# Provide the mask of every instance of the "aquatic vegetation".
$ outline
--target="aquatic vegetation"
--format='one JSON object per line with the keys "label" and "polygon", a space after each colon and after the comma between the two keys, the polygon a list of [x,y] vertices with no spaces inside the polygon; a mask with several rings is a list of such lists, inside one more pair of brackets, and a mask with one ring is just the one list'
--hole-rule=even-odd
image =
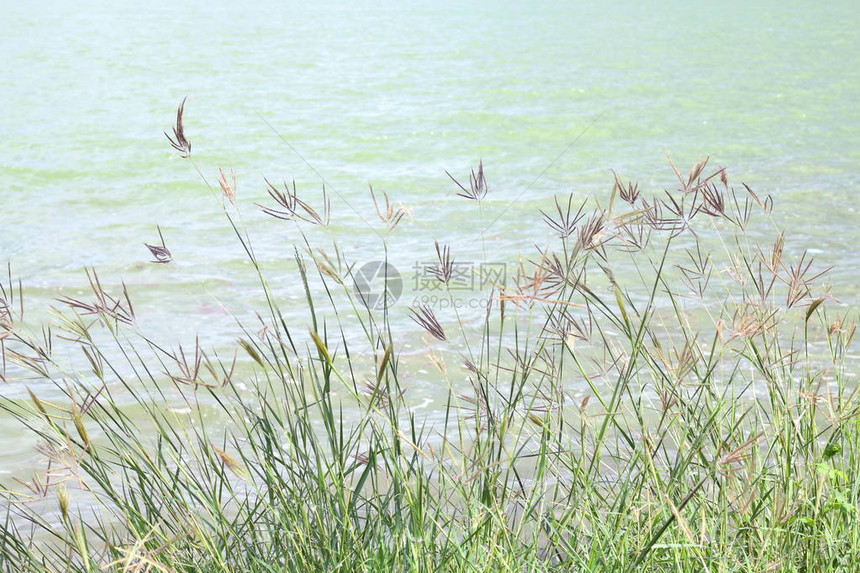
{"label": "aquatic vegetation", "polygon": [[[354,263],[312,247],[305,233],[296,244],[296,280],[304,286],[309,332],[288,322],[233,210],[241,207],[232,182],[219,170],[224,212],[260,279],[267,306],[258,310],[260,326],[245,325],[229,360],[195,345],[170,351],[137,329],[129,291],[112,295],[93,270],[88,276],[95,302],[65,297],[51,325],[32,333],[22,323],[23,307],[10,274],[0,293],[0,341],[3,380],[26,376],[54,383],[65,399],[47,401],[31,388],[27,399],[1,399],[0,409],[30,430],[47,465],[32,481],[3,484],[0,566],[3,571],[675,571],[833,571],[850,569],[859,559],[860,432],[853,322],[820,281],[826,275],[806,253],[790,253],[782,233],[766,244],[750,230],[757,219],[767,220],[774,204],[703,160],[685,176],[670,162],[678,185],[653,195],[611,173],[608,197],[575,208],[573,195],[534,215],[546,224],[551,242],[521,260],[515,277],[487,284],[487,311],[475,325],[450,308],[421,305],[405,310],[407,329],[391,320],[392,308],[366,309],[352,287]],[[448,395],[433,419],[423,419],[409,399],[404,341],[419,338],[415,325],[427,336],[422,354]],[[327,194],[317,209],[298,198],[295,186],[267,186],[276,207],[259,206],[267,214],[295,225],[327,226],[334,215]],[[431,276],[446,297],[457,279],[456,245],[437,242]],[[401,231],[405,210],[371,191],[374,207],[387,232]],[[467,187],[456,182],[457,194],[479,205],[490,202],[482,161]],[[170,144],[192,162],[182,122],[184,100]],[[86,367],[70,369],[60,345],[83,353]],[[357,323],[363,339],[345,333]]]}

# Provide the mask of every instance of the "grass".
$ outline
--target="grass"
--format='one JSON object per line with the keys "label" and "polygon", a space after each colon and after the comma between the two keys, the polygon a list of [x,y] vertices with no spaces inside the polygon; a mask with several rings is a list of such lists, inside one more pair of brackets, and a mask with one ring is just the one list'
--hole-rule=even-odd
{"label": "grass", "polygon": [[[3,484],[0,571],[64,571],[256,571],[851,571],[860,560],[860,430],[851,317],[840,314],[812,259],[787,250],[784,236],[763,240],[773,200],[729,183],[726,172],[702,162],[677,180],[674,191],[648,196],[616,175],[609,202],[592,210],[565,197],[540,214],[554,239],[523,262],[517,276],[485,293],[493,302],[477,326],[455,310],[422,305],[409,310],[410,320],[392,320],[393,309],[366,310],[352,288],[351,262],[312,248],[305,234],[296,251],[296,277],[304,286],[308,331],[291,326],[264,275],[239,214],[235,177],[219,176],[224,212],[260,279],[267,306],[259,311],[262,330],[245,326],[230,360],[195,344],[168,350],[139,330],[128,288],[111,294],[94,271],[88,273],[93,299],[59,299],[52,324],[29,330],[23,326],[22,288],[9,278],[0,295],[2,376],[54,384],[65,398],[48,402],[31,388],[28,400],[0,399],[3,415],[15,417],[35,439],[47,469],[31,481]],[[401,354],[416,327],[426,332],[425,358],[448,389],[442,415],[431,423],[411,410],[403,381],[411,364]],[[265,213],[299,227],[328,225],[332,215],[328,197],[317,208],[299,197],[294,183],[281,189],[267,182],[272,207],[261,205]],[[457,246],[436,244],[433,277],[450,296]],[[489,191],[482,166],[455,190],[481,210]],[[406,211],[372,195],[384,235],[396,233]],[[198,170],[182,125],[183,103],[170,142]],[[159,263],[170,262],[163,238],[161,246],[148,246]],[[165,406],[181,400],[191,415],[183,419]],[[84,357],[83,365],[69,365],[70,347]]]}

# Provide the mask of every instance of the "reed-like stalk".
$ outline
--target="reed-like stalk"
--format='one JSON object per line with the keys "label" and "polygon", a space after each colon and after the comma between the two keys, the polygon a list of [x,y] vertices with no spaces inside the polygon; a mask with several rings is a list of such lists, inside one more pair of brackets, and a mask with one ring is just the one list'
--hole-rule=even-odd
{"label": "reed-like stalk", "polygon": [[[860,431],[852,321],[817,282],[823,273],[806,253],[791,253],[780,233],[771,248],[759,245],[748,232],[757,217],[767,219],[774,204],[746,187],[736,192],[721,168],[709,173],[704,160],[685,177],[672,165],[680,187],[654,197],[614,175],[609,207],[574,211],[572,197],[541,212],[553,242],[523,267],[514,285],[498,285],[480,328],[467,328],[458,314],[424,306],[411,310],[412,320],[392,321],[390,310],[365,311],[350,287],[351,262],[310,248],[307,237],[297,247],[297,278],[305,287],[310,333],[291,327],[251,251],[246,233],[226,214],[261,278],[267,308],[259,313],[262,328],[246,325],[230,360],[194,345],[171,351],[139,331],[127,288],[114,295],[94,271],[88,274],[95,301],[64,298],[52,324],[35,333],[24,327],[11,276],[0,292],[0,342],[3,382],[30,376],[29,400],[0,398],[3,415],[15,417],[37,439],[46,470],[32,480],[3,484],[0,571],[203,571],[850,571],[860,560]],[[405,340],[416,340],[415,324],[432,337],[427,355],[448,395],[439,418],[424,421],[411,409],[404,382],[410,366],[400,355]],[[263,212],[298,224],[327,225],[332,215],[327,197],[318,211],[297,197],[295,187],[267,185],[276,206]],[[383,193],[384,208],[373,194],[375,208],[389,233],[402,229],[403,209],[393,209]],[[447,284],[453,274],[450,246],[436,243],[434,275]],[[482,163],[463,195],[483,201],[486,187]],[[184,156],[190,155],[180,109],[171,144]],[[69,347],[84,353],[87,369],[68,367]],[[65,398],[48,401],[39,388],[52,381]],[[357,321],[365,339],[349,338],[345,321]],[[231,204],[238,201],[223,173],[220,183]],[[475,337],[464,345],[446,332]]]}

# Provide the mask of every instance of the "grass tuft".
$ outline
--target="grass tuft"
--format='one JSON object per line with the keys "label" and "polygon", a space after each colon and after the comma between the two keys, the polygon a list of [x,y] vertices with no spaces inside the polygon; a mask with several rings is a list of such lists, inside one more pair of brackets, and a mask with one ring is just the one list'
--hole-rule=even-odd
{"label": "grass tuft", "polygon": [[[297,225],[296,281],[304,285],[308,329],[291,326],[285,309],[253,254],[248,233],[217,198],[256,272],[266,301],[253,328],[244,324],[231,360],[195,342],[170,352],[138,329],[128,288],[111,295],[95,271],[86,271],[93,300],[63,297],[51,323],[28,330],[10,273],[0,292],[1,381],[26,383],[29,399],[0,398],[0,412],[18,421],[37,442],[44,470],[1,488],[0,570],[13,572],[538,571],[849,571],[860,561],[860,406],[856,383],[855,323],[820,282],[825,274],[806,253],[792,253],[783,234],[761,241],[749,229],[759,218],[768,224],[774,201],[730,184],[724,168],[709,170],[707,158],[684,175],[670,162],[678,188],[652,195],[612,173],[609,207],[575,208],[572,196],[535,215],[550,227],[547,246],[525,255],[511,284],[488,284],[486,309],[478,318],[458,312],[457,306],[365,309],[349,281],[354,265],[335,244],[335,256],[311,247],[303,225],[329,227],[332,212],[325,191],[318,210],[298,197],[295,185],[266,185],[275,207],[262,207],[264,213]],[[432,416],[421,417],[406,386],[425,362],[433,363],[437,398]],[[437,263],[430,271],[448,295],[457,269],[448,244],[434,243]],[[391,234],[409,211],[370,191],[376,213]],[[486,208],[487,186],[481,161],[467,188],[449,176],[478,210]],[[170,143],[187,159],[192,149],[183,132],[183,100]],[[218,171],[222,193],[237,210],[236,181]],[[420,358],[403,350],[418,343],[417,327],[430,337]],[[76,367],[69,356],[87,358]]]}

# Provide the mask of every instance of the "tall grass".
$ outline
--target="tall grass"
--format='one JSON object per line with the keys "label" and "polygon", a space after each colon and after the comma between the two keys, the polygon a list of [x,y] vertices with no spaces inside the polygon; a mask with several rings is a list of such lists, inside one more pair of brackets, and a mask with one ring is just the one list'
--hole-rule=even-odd
{"label": "tall grass", "polygon": [[[782,234],[764,243],[773,201],[729,182],[725,171],[702,162],[678,179],[671,192],[648,196],[616,175],[611,194],[592,209],[562,198],[541,214],[553,241],[525,258],[511,283],[491,285],[491,303],[478,327],[453,311],[423,306],[410,309],[414,322],[391,320],[396,308],[367,311],[352,289],[352,262],[314,250],[306,236],[296,249],[296,277],[304,286],[308,330],[291,326],[256,257],[238,210],[235,178],[220,177],[225,215],[258,274],[267,305],[259,311],[262,328],[247,326],[232,358],[224,360],[196,343],[168,350],[138,329],[131,296],[123,286],[112,294],[91,271],[92,299],[63,298],[51,324],[33,332],[22,325],[21,287],[8,280],[0,300],[4,378],[27,376],[54,383],[65,399],[50,402],[31,389],[28,400],[2,399],[0,407],[35,436],[47,469],[31,481],[3,484],[0,566],[3,571],[635,571],[848,571],[859,561],[860,433],[852,324],[819,281],[822,273],[806,254],[789,253]],[[427,357],[448,394],[440,416],[429,422],[410,409],[402,348],[417,327],[427,332]],[[317,208],[299,197],[295,185],[280,188],[268,182],[270,199],[263,212],[300,226],[327,226],[332,214],[328,198]],[[436,245],[435,277],[449,294],[457,246]],[[488,187],[482,164],[459,194],[485,207]],[[384,232],[396,232],[405,212],[372,196]],[[194,165],[180,110],[171,144]],[[87,367],[70,367],[60,347],[78,349]],[[183,400],[192,413],[183,419],[166,406]],[[162,263],[171,258],[163,239],[153,254]]]}

